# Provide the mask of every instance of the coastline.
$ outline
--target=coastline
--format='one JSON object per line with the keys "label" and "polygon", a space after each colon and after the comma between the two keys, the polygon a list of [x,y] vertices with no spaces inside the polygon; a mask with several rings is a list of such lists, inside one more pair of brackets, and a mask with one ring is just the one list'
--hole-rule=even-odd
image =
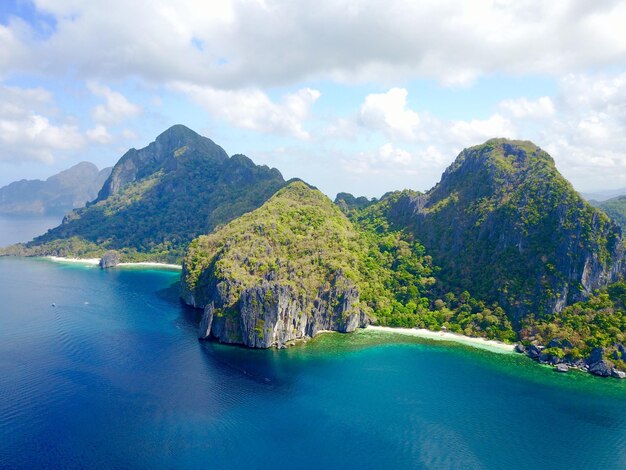
{"label": "coastline", "polygon": [[43,258],[59,263],[68,263],[79,264],[94,265],[98,265],[100,260],[99,258],[82,258],[84,259],[76,258],[69,258],[54,256],[46,256]]}
{"label": "coastline", "polygon": [[119,264],[115,267],[147,267],[167,269],[171,269],[182,270],[182,265],[156,262],[124,262]]}
{"label": "coastline", "polygon": [[[175,270],[182,270],[182,265],[154,262],[123,262],[125,263],[120,263],[115,267],[130,268],[149,268]],[[63,263],[80,264],[92,266],[99,266],[100,258],[69,258],[53,256],[47,256],[43,258],[59,263]]]}
{"label": "coastline", "polygon": [[368,325],[365,331],[369,331],[373,332],[402,334],[408,336],[412,336],[431,340],[453,342],[502,354],[511,354],[515,352],[515,345],[511,344],[507,344],[499,341],[482,338],[470,337],[450,332],[434,331],[424,329],[410,328],[402,328]]}

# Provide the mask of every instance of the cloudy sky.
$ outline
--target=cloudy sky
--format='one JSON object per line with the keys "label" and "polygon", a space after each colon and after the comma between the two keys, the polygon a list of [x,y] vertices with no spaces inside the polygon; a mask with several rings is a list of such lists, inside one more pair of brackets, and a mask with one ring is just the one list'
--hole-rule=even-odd
{"label": "cloudy sky", "polygon": [[626,2],[609,0],[475,0],[471,1],[335,0],[298,1],[290,0],[92,0],[1,0],[0,5],[0,186],[20,178],[43,178],[85,159],[101,167],[113,165],[128,148],[145,146],[170,125],[181,123],[214,140],[230,154],[244,153],[256,162],[278,167],[286,177],[300,176],[332,196],[340,190],[371,196],[406,187],[419,190],[430,189],[461,149],[495,137],[531,139],[554,156],[558,167],[580,191],[626,187]]}

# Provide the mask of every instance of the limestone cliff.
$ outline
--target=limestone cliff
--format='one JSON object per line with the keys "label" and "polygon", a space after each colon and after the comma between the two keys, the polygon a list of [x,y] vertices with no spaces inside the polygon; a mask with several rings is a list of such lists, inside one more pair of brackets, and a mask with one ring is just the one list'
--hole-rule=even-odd
{"label": "limestone cliff", "polygon": [[420,240],[442,269],[440,277],[448,289],[469,291],[479,298],[500,303],[514,320],[518,320],[530,313],[541,315],[560,311],[567,305],[587,297],[595,290],[619,279],[624,271],[624,246],[620,228],[603,213],[589,205],[558,172],[551,157],[530,142],[493,139],[482,145],[464,150],[447,170],[438,184],[425,195],[408,191],[388,196],[381,204],[384,213],[395,227],[409,230]]}
{"label": "limestone cliff", "polygon": [[201,237],[193,241],[183,263],[183,300],[192,306],[204,309],[199,336],[258,348],[283,347],[292,341],[312,337],[322,330],[349,332],[368,324],[370,308],[361,301],[359,287],[362,277],[357,268],[363,241],[350,222],[327,197],[301,182],[295,182],[280,191],[262,207],[234,221],[210,235]]}

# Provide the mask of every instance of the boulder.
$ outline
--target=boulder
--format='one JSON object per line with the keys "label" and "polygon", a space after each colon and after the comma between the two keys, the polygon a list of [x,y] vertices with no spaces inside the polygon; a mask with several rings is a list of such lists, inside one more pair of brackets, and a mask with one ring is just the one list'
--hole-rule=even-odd
{"label": "boulder", "polygon": [[604,359],[605,349],[597,347],[592,350],[590,354],[585,361],[588,367],[588,371],[593,374],[599,376],[606,377],[611,376],[613,368],[613,363],[606,359]]}
{"label": "boulder", "polygon": [[604,356],[604,349],[599,347],[595,347],[591,352],[587,358],[586,363],[590,366],[595,363],[602,361]]}
{"label": "boulder", "polygon": [[600,361],[596,362],[589,365],[589,372],[595,375],[604,377],[608,377],[612,375],[613,368],[613,364],[609,361],[605,360]]}
{"label": "boulder", "polygon": [[569,367],[566,364],[560,363],[556,365],[555,370],[558,372],[564,373],[569,371]]}
{"label": "boulder", "polygon": [[527,352],[529,356],[530,357],[534,359],[539,359],[540,355],[542,354],[543,346],[539,346],[534,344],[532,344],[528,347]]}
{"label": "boulder", "polygon": [[521,343],[517,343],[515,346],[515,351],[522,354],[526,353],[526,347]]}
{"label": "boulder", "polygon": [[611,376],[615,378],[624,379],[626,379],[626,372],[615,369],[613,369],[611,373]]}
{"label": "boulder", "polygon": [[100,260],[99,265],[101,269],[105,269],[109,268],[114,267],[119,264],[121,259],[120,254],[116,251],[111,250],[105,253]]}

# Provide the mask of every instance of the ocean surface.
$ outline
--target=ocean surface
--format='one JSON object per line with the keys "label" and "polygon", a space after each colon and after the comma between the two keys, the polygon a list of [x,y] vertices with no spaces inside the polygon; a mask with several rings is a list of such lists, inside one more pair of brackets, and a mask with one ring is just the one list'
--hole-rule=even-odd
{"label": "ocean surface", "polygon": [[44,234],[49,229],[58,226],[62,220],[62,216],[8,216],[0,215],[0,247],[3,247],[20,242],[26,242],[31,240],[36,236]]}
{"label": "ocean surface", "polygon": [[285,350],[252,350],[199,342],[196,337],[197,312],[180,304],[177,297],[178,272],[137,269],[107,270],[35,259],[0,258],[0,468],[17,468],[331,468],[512,468],[521,469],[626,468],[626,381],[600,379],[581,373],[558,374],[516,354],[496,354],[459,345],[434,343],[406,336],[362,331],[351,335],[325,334],[304,345]]}

